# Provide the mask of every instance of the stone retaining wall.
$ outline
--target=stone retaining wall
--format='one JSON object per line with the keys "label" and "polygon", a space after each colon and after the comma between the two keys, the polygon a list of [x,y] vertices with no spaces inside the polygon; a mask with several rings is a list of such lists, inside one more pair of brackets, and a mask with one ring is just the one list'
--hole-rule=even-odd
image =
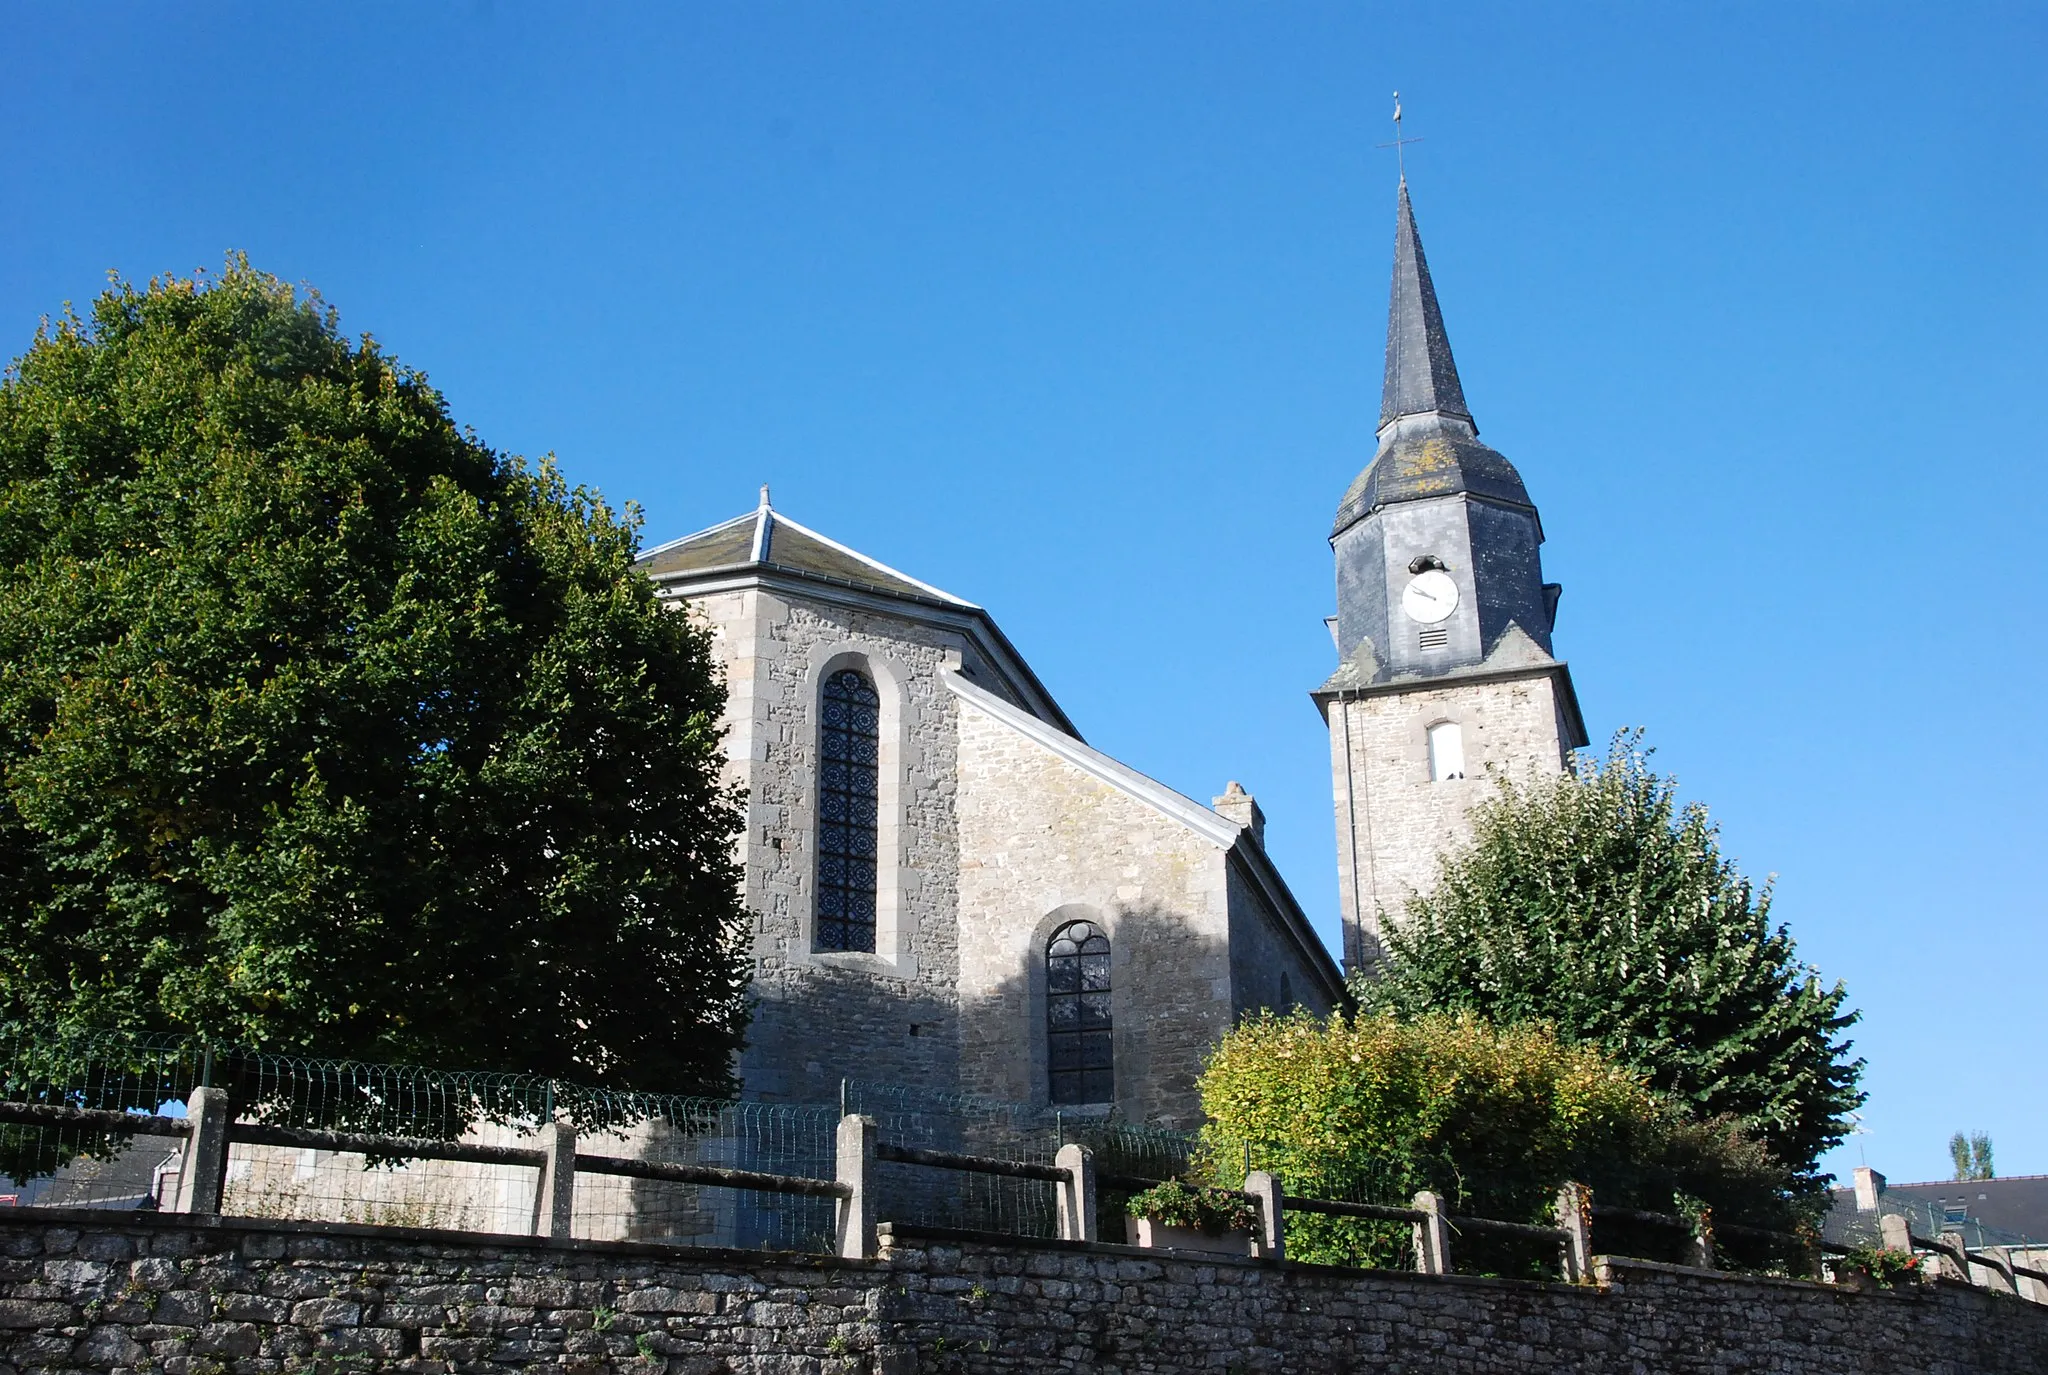
{"label": "stone retaining wall", "polygon": [[927,1375],[944,1371],[1317,1372],[1815,1372],[1951,1375],[2048,1370],[2048,1308],[1948,1283],[1904,1294],[1853,1294],[1806,1282],[1748,1279],[1631,1261],[1603,1261],[1597,1287],[1180,1258],[1115,1246],[1029,1242],[892,1227],[879,1261],[339,1226],[24,1208],[0,1215],[0,1375],[62,1370],[161,1371],[166,1375],[296,1375],[300,1372],[572,1370],[701,1375]]}

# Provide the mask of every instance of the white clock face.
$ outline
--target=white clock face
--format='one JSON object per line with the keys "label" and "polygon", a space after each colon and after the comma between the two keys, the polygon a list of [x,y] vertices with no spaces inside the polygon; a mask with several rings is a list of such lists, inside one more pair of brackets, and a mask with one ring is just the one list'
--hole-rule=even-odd
{"label": "white clock face", "polygon": [[1402,594],[1402,606],[1406,614],[1415,621],[1426,624],[1441,622],[1453,614],[1459,603],[1459,591],[1456,583],[1444,570],[1428,569],[1413,578]]}

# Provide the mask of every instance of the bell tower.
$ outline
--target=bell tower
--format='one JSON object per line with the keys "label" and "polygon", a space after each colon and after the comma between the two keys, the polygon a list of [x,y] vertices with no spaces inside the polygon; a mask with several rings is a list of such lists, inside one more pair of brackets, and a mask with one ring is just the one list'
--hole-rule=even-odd
{"label": "bell tower", "polygon": [[1330,537],[1336,564],[1337,615],[1329,620],[1340,664],[1313,696],[1330,729],[1346,970],[1368,969],[1380,958],[1382,921],[1398,919],[1411,893],[1430,884],[1439,852],[1469,836],[1468,812],[1497,776],[1559,770],[1587,739],[1567,665],[1553,656],[1552,634],[1561,587],[1541,580],[1541,519],[1512,463],[1479,440],[1454,362],[1404,179],[1400,182],[1381,416],[1376,454],[1343,495]]}

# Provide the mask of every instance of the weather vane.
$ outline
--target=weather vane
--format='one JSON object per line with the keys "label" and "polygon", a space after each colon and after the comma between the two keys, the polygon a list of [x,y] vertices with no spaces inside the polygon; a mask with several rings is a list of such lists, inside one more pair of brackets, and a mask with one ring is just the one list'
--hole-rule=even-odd
{"label": "weather vane", "polygon": [[1392,118],[1395,128],[1395,137],[1391,142],[1376,144],[1380,148],[1393,147],[1397,153],[1397,164],[1402,181],[1405,182],[1405,163],[1404,150],[1406,144],[1423,141],[1421,137],[1410,139],[1404,137],[1402,131],[1402,112],[1399,90],[1393,92],[1394,102]]}

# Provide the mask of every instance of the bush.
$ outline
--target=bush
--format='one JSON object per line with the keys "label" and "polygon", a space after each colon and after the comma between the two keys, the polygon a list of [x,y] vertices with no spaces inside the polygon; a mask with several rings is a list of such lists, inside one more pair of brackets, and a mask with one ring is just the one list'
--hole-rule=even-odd
{"label": "bush", "polygon": [[[1586,1183],[1600,1201],[1659,1211],[1687,1211],[1696,1200],[1726,1219],[1785,1229],[1794,1224],[1788,1176],[1767,1152],[1728,1121],[1696,1122],[1593,1047],[1566,1042],[1541,1023],[1496,1028],[1468,1014],[1432,1014],[1409,1021],[1369,1014],[1323,1020],[1301,1012],[1246,1021],[1223,1040],[1202,1078],[1211,1176],[1228,1183],[1247,1155],[1295,1195],[1401,1205],[1423,1188],[1437,1191],[1452,1211],[1510,1221],[1549,1222],[1557,1187],[1567,1179]],[[1308,1261],[1406,1267],[1410,1243],[1407,1227],[1290,1213],[1289,1253]],[[1517,1271],[1554,1265],[1525,1244],[1474,1238],[1461,1244],[1483,1268]]]}
{"label": "bush", "polygon": [[1703,805],[1679,805],[1675,781],[1652,772],[1638,733],[1617,734],[1604,765],[1585,759],[1556,777],[1518,783],[1507,779],[1473,811],[1473,841],[1442,856],[1435,881],[1387,929],[1387,961],[1354,983],[1361,1004],[1397,1015],[1464,1011],[1498,1024],[1545,1021],[1567,1039],[1594,1045],[1702,1119],[1728,1115],[1803,1178],[1801,1187],[1818,1199],[1827,1185],[1817,1159],[1841,1140],[1863,1095],[1856,1087],[1863,1067],[1839,1036],[1857,1020],[1839,983],[1828,985],[1799,955],[1787,928],[1771,922],[1769,883],[1754,886],[1720,850],[1717,828]]}
{"label": "bush", "polygon": [[1178,1179],[1165,1181],[1131,1197],[1127,1205],[1128,1215],[1138,1218],[1149,1218],[1171,1226],[1195,1229],[1209,1234],[1256,1229],[1260,1222],[1258,1205],[1243,1193],[1225,1188],[1208,1187]]}
{"label": "bush", "polygon": [[1914,1284],[1926,1277],[1920,1258],[1913,1253],[1884,1248],[1863,1247],[1850,1250],[1838,1258],[1835,1269],[1838,1277],[1847,1274],[1861,1274],[1886,1287]]}

